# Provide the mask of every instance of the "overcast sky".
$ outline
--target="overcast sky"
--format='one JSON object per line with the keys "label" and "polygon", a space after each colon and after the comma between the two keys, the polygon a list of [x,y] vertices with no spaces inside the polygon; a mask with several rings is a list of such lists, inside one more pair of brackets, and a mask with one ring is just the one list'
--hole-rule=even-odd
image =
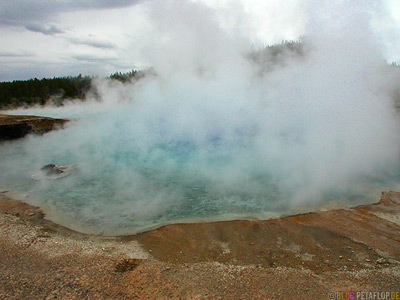
{"label": "overcast sky", "polygon": [[[116,71],[127,71],[133,68],[139,68],[149,65],[134,47],[145,39],[149,31],[148,9],[155,0],[14,0],[1,0],[0,5],[0,81],[71,75],[107,75]],[[306,7],[308,0],[164,0],[175,4],[173,9],[179,9],[175,2],[196,1],[212,10],[227,34],[245,36],[256,46],[276,43],[285,39],[298,39],[303,33],[307,22]],[[381,3],[371,22],[375,32],[384,43],[386,59],[393,61],[400,61],[400,1],[396,0],[371,1],[365,0],[365,3]]]}

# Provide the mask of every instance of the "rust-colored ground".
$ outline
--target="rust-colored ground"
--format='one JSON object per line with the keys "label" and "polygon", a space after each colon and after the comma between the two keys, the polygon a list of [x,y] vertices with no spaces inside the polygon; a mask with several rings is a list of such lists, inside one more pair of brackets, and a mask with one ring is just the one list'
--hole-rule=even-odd
{"label": "rust-colored ground", "polygon": [[8,198],[6,193],[0,193],[0,299],[330,299],[330,293],[341,291],[400,291],[400,192],[383,193],[380,203],[343,210],[336,210],[298,215],[267,221],[239,221],[169,225],[146,233],[122,237],[102,237],[79,234],[44,219],[40,209]]}

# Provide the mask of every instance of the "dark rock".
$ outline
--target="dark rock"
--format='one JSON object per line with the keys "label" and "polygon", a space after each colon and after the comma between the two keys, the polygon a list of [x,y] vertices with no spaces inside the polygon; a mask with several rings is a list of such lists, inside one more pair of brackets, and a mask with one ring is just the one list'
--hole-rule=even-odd
{"label": "dark rock", "polygon": [[1,115],[0,116],[0,141],[6,140],[10,140],[22,138],[31,133],[39,134],[43,134],[59,127],[61,127],[68,121],[63,119],[55,119],[46,117],[32,116]]}
{"label": "dark rock", "polygon": [[41,168],[41,171],[45,173],[48,176],[59,174],[63,173],[63,171],[55,165],[53,164],[49,164]]}
{"label": "dark rock", "polygon": [[129,258],[131,259],[124,259],[119,263],[116,265],[115,272],[123,273],[128,271],[132,271],[133,270],[140,264],[141,260],[137,259],[133,259]]}
{"label": "dark rock", "polygon": [[18,123],[20,124],[0,125],[0,140],[9,140],[21,138],[28,134],[28,133],[32,131],[32,127],[28,125],[30,124],[24,123]]}

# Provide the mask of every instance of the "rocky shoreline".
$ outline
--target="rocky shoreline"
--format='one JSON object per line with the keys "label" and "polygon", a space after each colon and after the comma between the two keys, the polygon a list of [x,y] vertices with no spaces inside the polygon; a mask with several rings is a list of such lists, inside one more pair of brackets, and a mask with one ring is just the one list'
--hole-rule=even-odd
{"label": "rocky shoreline", "polygon": [[43,134],[58,128],[61,128],[69,121],[64,119],[56,119],[47,117],[35,116],[8,115],[0,114],[0,141],[8,140],[12,140],[22,138],[31,133],[36,134]]}
{"label": "rocky shoreline", "polygon": [[329,299],[332,293],[343,291],[400,291],[400,193],[394,192],[383,193],[378,203],[343,209],[303,214],[265,221],[234,221],[169,225],[147,232],[129,236],[105,237],[78,233],[47,220],[41,209],[12,199],[4,191],[0,196],[0,298],[13,299]]}

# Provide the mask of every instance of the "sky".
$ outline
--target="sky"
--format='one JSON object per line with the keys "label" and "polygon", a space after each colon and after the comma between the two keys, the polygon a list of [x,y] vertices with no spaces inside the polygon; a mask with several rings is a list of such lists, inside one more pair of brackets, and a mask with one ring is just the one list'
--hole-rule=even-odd
{"label": "sky", "polygon": [[[0,5],[0,81],[22,80],[37,77],[37,78],[83,74],[105,76],[118,71],[126,72],[132,69],[149,67],[149,63],[139,46],[155,32],[150,21],[152,17],[151,6],[157,4],[157,0],[45,0],[41,1],[29,0],[1,0]],[[226,34],[245,39],[249,46],[256,48],[286,40],[297,40],[301,38],[309,21],[307,11],[312,9],[311,1],[299,0],[164,0],[175,9],[189,1],[196,2],[198,10],[209,9]],[[400,61],[400,2],[396,0],[375,0],[362,3],[373,3],[374,8],[371,14],[371,25],[378,38],[382,40],[385,56],[388,61]],[[179,13],[166,10],[157,13],[164,14],[165,19],[179,17]],[[155,38],[162,40],[162,35]]]}

